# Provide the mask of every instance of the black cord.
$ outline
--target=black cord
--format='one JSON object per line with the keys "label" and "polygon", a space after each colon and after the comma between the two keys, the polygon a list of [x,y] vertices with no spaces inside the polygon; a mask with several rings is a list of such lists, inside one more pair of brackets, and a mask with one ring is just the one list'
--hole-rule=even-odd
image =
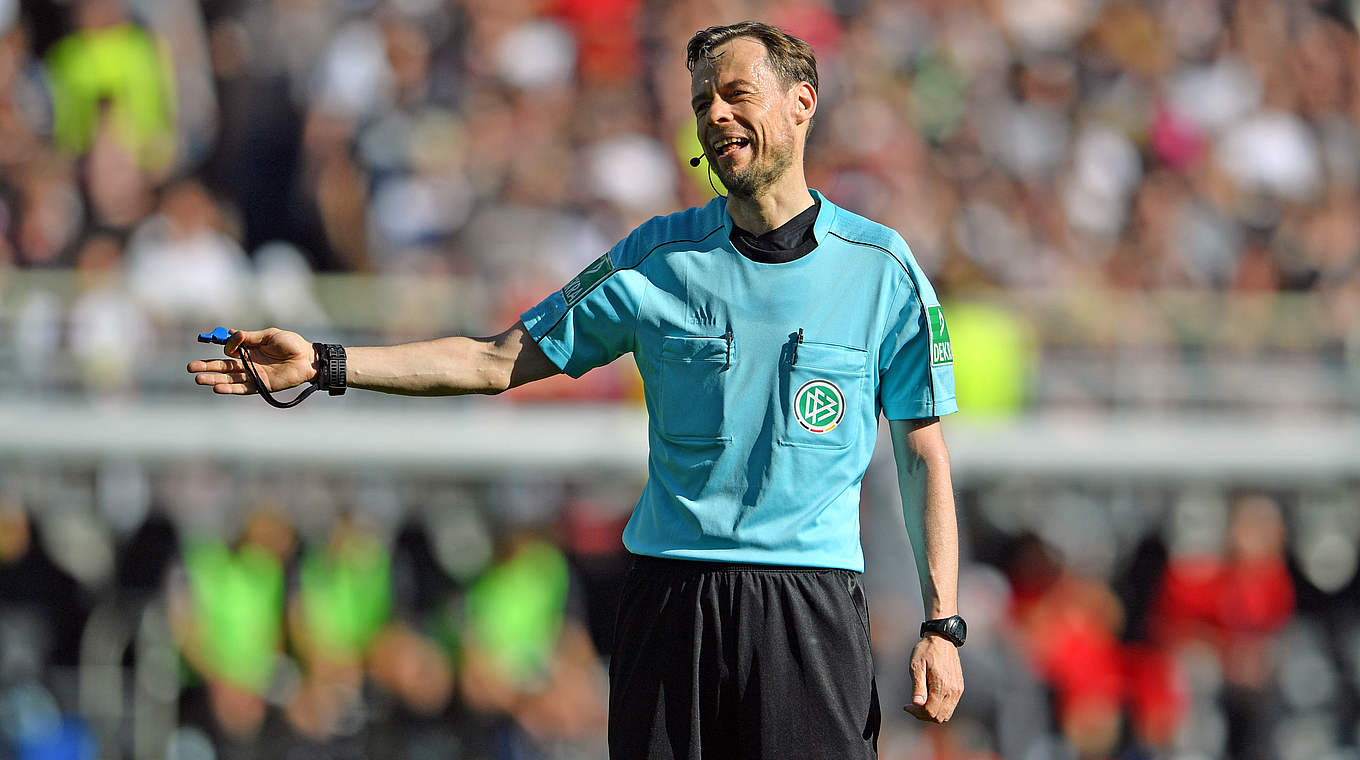
{"label": "black cord", "polygon": [[710,185],[716,196],[726,198],[726,195],[717,190],[713,180],[713,173],[711,164],[707,166],[707,174]]}
{"label": "black cord", "polygon": [[262,380],[252,361],[246,348],[242,345],[239,349],[247,375],[255,385],[260,394],[268,404],[276,408],[285,409],[296,406],[318,389],[319,385],[315,381],[293,399],[287,402],[282,402],[275,399],[266,385]]}
{"label": "black cord", "polygon": [[[713,173],[711,164],[706,165],[708,181],[716,196],[726,198],[727,196],[717,190],[716,186],[713,180]],[[697,168],[706,157],[705,153],[694,157],[689,160],[691,166]]]}

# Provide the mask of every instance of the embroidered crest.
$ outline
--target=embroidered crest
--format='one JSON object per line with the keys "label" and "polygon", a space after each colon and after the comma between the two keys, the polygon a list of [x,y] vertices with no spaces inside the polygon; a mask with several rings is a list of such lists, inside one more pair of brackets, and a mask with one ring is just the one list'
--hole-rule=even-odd
{"label": "embroidered crest", "polygon": [[826,379],[814,379],[802,385],[794,395],[794,414],[799,424],[814,434],[824,434],[835,428],[842,421],[845,411],[844,396],[836,384]]}

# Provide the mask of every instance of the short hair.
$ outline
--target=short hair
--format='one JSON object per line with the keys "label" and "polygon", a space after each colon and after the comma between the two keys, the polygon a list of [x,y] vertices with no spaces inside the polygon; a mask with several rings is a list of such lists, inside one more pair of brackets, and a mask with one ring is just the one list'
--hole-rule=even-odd
{"label": "short hair", "polygon": [[807,81],[815,92],[819,86],[816,58],[808,43],[772,25],[754,21],[746,21],[723,26],[713,26],[697,32],[688,42],[686,66],[692,72],[703,63],[713,59],[716,48],[736,38],[749,37],[762,43],[767,52],[767,59],[771,67],[779,76],[784,87],[790,87],[799,82]]}

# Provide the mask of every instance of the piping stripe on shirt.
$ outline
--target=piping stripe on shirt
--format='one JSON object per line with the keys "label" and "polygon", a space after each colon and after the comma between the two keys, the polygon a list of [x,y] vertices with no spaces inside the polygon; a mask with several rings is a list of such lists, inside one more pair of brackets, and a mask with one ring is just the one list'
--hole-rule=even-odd
{"label": "piping stripe on shirt", "polygon": [[721,225],[698,239],[679,239],[666,241],[658,244],[652,248],[632,265],[614,269],[607,275],[601,278],[587,290],[581,294],[577,298],[551,326],[542,332],[542,337],[535,339],[535,343],[540,343],[542,339],[547,337],[562,322],[572,309],[602,284],[619,272],[635,269],[639,266],[654,252],[663,247],[679,243],[697,243],[702,242],[724,228]]}

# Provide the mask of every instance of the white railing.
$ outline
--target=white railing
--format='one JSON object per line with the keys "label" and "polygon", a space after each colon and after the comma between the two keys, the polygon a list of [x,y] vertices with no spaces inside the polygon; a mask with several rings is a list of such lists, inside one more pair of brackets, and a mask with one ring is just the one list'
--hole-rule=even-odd
{"label": "white railing", "polygon": [[[1201,477],[1278,481],[1360,476],[1360,328],[1334,323],[1314,296],[1231,296],[1209,293],[1073,293],[954,294],[953,301],[999,309],[1033,336],[1035,352],[1022,411],[1001,417],[952,419],[947,426],[959,473],[964,478],[1014,472],[1054,475]],[[616,383],[598,399],[529,405],[509,399],[407,399],[355,393],[338,400],[317,396],[298,409],[280,413],[253,399],[219,398],[193,385],[183,365],[218,349],[194,343],[194,334],[215,324],[146,324],[147,332],[123,342],[116,333],[91,347],[71,314],[90,286],[72,273],[0,271],[0,457],[96,460],[114,452],[157,461],[200,455],[227,460],[359,465],[465,473],[522,467],[543,471],[594,470],[644,473],[647,421],[635,389]],[[288,324],[315,338],[353,343],[386,343],[438,334],[494,332],[496,294],[476,281],[321,275],[310,288],[325,317],[314,324]],[[271,309],[254,303],[239,318],[244,324],[267,325]]]}

